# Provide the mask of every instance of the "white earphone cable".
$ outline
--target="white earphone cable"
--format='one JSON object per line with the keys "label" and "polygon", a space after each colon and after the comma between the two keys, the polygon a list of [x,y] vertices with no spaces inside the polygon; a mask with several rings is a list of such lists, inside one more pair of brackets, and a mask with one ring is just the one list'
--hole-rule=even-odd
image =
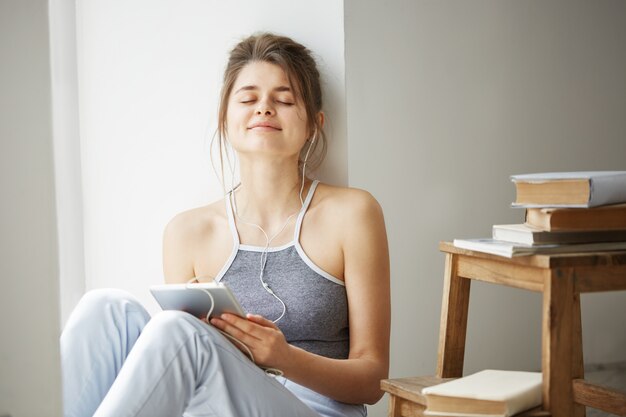
{"label": "white earphone cable", "polygon": [[[309,155],[317,136],[317,130],[316,130],[305,155],[302,168],[302,179],[299,194],[301,205],[300,209],[288,217],[279,231],[270,238],[262,227],[258,224],[246,221],[239,216],[237,204],[235,196],[235,190],[241,186],[241,182],[235,187],[234,182],[237,159],[236,155],[233,156],[234,164],[232,163],[230,153],[226,151],[226,158],[230,171],[230,177],[231,187],[226,197],[230,199],[235,216],[243,223],[257,228],[262,232],[266,240],[266,244],[261,255],[261,266],[259,275],[259,279],[264,289],[282,304],[282,314],[272,322],[276,323],[283,318],[287,310],[286,305],[282,299],[277,295],[263,279],[269,248],[272,241],[283,232],[292,218],[304,208],[304,201],[302,196],[304,191],[306,166]],[[255,363],[254,357],[250,349],[243,342],[232,336],[218,329],[223,334],[237,344],[242,346],[249,358]],[[267,375],[274,376],[282,376],[283,372],[279,369],[262,367]],[[206,316],[207,323],[214,308],[215,300],[208,290],[202,289],[210,298],[212,304],[210,309]]]}
{"label": "white earphone cable", "polygon": [[303,163],[302,172],[302,179],[299,193],[299,197],[301,204],[300,210],[292,214],[288,217],[280,230],[270,238],[262,227],[255,223],[244,220],[239,214],[234,189],[234,183],[232,180],[234,177],[234,173],[231,169],[231,190],[230,194],[231,202],[235,216],[244,224],[255,227],[261,231],[267,241],[261,255],[261,265],[259,279],[264,289],[278,301],[281,303],[282,308],[282,312],[278,318],[272,321],[276,323],[283,318],[286,313],[286,305],[282,299],[277,295],[263,279],[269,249],[270,245],[274,238],[281,234],[294,216],[300,213],[300,212],[304,206],[303,194],[305,182],[305,174],[307,161],[313,144],[316,138],[317,132],[316,132],[308,147]]}

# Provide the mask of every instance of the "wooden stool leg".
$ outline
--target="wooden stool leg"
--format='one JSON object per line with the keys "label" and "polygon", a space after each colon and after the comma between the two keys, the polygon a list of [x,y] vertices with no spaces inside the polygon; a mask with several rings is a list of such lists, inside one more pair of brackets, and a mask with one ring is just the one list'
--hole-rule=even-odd
{"label": "wooden stool leg", "polygon": [[397,397],[398,396],[392,394],[391,396],[390,394],[389,404],[388,417],[401,417],[400,411],[400,405],[401,399]]}
{"label": "wooden stool leg", "polygon": [[424,417],[424,411],[425,407],[422,405],[406,399],[393,395],[391,395],[390,400],[390,407],[388,413],[388,417]]}
{"label": "wooden stool leg", "polygon": [[571,417],[573,413],[572,370],[573,315],[574,303],[573,270],[569,269],[555,269],[550,276],[546,278],[544,285],[543,302],[542,357],[543,385],[543,408],[550,411],[552,417]]}
{"label": "wooden stool leg", "polygon": [[446,257],[443,294],[439,342],[439,350],[437,368],[437,376],[442,378],[461,377],[463,372],[465,346],[470,288],[470,280],[457,276],[458,255],[447,253]]}
{"label": "wooden stool leg", "polygon": [[[581,315],[580,294],[575,292],[573,299],[572,324],[572,379],[584,379],[584,366],[582,342],[582,330]],[[586,417],[586,410],[585,406],[575,403],[574,404],[573,417]]]}

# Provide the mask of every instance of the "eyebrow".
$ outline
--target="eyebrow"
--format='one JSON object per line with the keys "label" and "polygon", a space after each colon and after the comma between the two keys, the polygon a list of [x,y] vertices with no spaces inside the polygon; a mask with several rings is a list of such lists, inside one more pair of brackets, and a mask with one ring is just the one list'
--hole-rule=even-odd
{"label": "eyebrow", "polygon": [[[252,85],[248,85],[240,88],[236,91],[235,90],[235,94],[239,93],[241,91],[247,91],[258,90],[258,86]],[[284,91],[290,92],[292,91],[290,87],[288,86],[281,86],[274,88],[273,91],[280,92],[286,92]]]}

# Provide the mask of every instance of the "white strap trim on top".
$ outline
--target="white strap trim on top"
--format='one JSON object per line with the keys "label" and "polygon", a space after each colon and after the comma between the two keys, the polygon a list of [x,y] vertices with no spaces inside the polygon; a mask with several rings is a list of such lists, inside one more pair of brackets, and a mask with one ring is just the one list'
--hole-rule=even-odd
{"label": "white strap trim on top", "polygon": [[[294,234],[294,241],[277,248],[269,248],[268,252],[272,252],[278,250],[282,250],[293,245],[303,261],[314,271],[323,277],[339,285],[345,286],[344,282],[325,271],[315,264],[306,254],[299,242],[299,235],[304,215],[310,204],[319,181],[315,180],[312,184],[297,219]],[[261,251],[265,248],[246,245],[241,245],[235,221],[233,208],[230,199],[233,193],[229,193],[225,198],[226,207],[229,224],[233,237],[234,244],[233,249],[229,258],[215,278],[215,281],[219,282],[231,266],[240,248],[247,250]]]}
{"label": "white strap trim on top", "polygon": [[304,216],[310,204],[318,184],[319,184],[319,180],[314,180],[311,185],[303,205],[297,218],[294,233],[294,240],[297,244],[299,241],[300,232]]}
{"label": "white strap trim on top", "polygon": [[306,265],[319,275],[327,279],[332,282],[345,287],[345,282],[335,277],[318,266],[308,257],[299,243],[300,242],[296,242],[295,246],[296,250],[300,257]]}
{"label": "white strap trim on top", "polygon": [[304,216],[310,204],[318,184],[319,184],[319,180],[315,180],[312,184],[310,188],[303,206],[297,220],[294,235],[295,248],[300,257],[313,271],[334,283],[345,286],[345,282],[335,277],[318,266],[309,258],[300,244],[300,233]]}
{"label": "white strap trim on top", "polygon": [[230,200],[232,192],[227,194],[224,198],[225,202],[229,226],[231,230],[233,241],[233,248],[230,255],[228,259],[218,274],[214,279],[217,282],[222,281],[221,280],[232,264],[238,252],[240,245],[239,236],[236,227],[232,206]]}
{"label": "white strap trim on top", "polygon": [[294,245],[294,241],[292,241],[284,244],[284,245],[273,247],[269,247],[267,248],[262,246],[258,246],[242,244],[239,245],[239,249],[242,250],[254,252],[266,252],[270,253],[274,252],[278,252],[288,248]]}
{"label": "white strap trim on top", "polygon": [[224,200],[225,200],[227,214],[229,225],[233,238],[237,245],[241,244],[240,243],[239,236],[236,225],[234,215],[233,206],[231,202],[233,195],[234,191],[228,193]]}

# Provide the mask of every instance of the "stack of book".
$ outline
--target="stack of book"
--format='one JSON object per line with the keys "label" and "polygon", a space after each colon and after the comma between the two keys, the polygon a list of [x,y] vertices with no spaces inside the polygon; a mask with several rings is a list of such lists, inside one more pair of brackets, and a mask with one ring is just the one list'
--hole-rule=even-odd
{"label": "stack of book", "polygon": [[516,186],[516,199],[512,206],[526,209],[525,222],[520,224],[494,225],[491,238],[477,239],[455,239],[453,244],[457,247],[509,257],[539,253],[565,253],[616,250],[626,250],[626,171],[596,171],[594,172],[568,172],[515,175],[510,178]]}

